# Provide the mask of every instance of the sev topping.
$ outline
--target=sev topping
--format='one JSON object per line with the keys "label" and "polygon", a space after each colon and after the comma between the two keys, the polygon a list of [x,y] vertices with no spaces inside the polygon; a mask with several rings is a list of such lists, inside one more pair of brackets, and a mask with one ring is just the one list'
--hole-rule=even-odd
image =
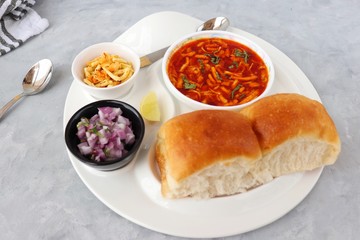
{"label": "sev topping", "polygon": [[100,56],[95,58],[87,63],[84,69],[84,77],[83,81],[87,84],[91,86],[100,87],[102,88],[115,86],[121,84],[127,80],[133,75],[134,71],[132,64],[124,59],[117,55],[112,55],[105,52]]}

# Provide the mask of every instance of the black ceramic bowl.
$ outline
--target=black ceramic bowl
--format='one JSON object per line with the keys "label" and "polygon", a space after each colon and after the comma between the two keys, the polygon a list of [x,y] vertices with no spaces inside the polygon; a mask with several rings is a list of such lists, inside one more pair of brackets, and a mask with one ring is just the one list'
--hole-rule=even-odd
{"label": "black ceramic bowl", "polygon": [[[65,141],[68,148],[73,155],[79,160],[87,165],[99,170],[106,171],[114,170],[123,167],[132,161],[136,154],[140,146],[144,136],[145,130],[145,126],[143,118],[140,114],[135,108],[128,104],[120,101],[112,100],[103,100],[94,102],[87,105],[78,110],[70,119],[67,124],[65,131]],[[76,134],[77,132],[77,124],[83,116],[89,118],[98,113],[98,108],[101,107],[106,107],[104,106],[120,108],[122,112],[122,115],[130,120],[132,124],[132,129],[134,133],[135,137],[135,141],[132,145],[127,148],[128,153],[120,158],[112,160],[99,162],[92,160],[88,157],[81,154],[77,146],[80,142],[80,141]]]}

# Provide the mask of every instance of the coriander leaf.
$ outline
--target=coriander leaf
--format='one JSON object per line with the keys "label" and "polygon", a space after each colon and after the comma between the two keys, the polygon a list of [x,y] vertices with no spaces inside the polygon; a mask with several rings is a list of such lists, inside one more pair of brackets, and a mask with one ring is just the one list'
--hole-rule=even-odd
{"label": "coriander leaf", "polygon": [[238,57],[244,58],[245,63],[247,63],[250,56],[245,50],[242,51],[238,49],[236,49],[234,50],[234,54],[237,58]]}
{"label": "coriander leaf", "polygon": [[234,61],[232,63],[228,68],[229,69],[238,68],[239,66],[238,62]]}
{"label": "coriander leaf", "polygon": [[218,72],[216,72],[216,78],[221,81],[222,79],[222,78]]}
{"label": "coriander leaf", "polygon": [[238,99],[240,100],[245,97],[246,97],[246,94],[241,94]]}
{"label": "coriander leaf", "polygon": [[196,89],[196,84],[191,83],[187,82],[184,83],[184,88],[187,89]]}
{"label": "coriander leaf", "polygon": [[110,155],[110,149],[109,148],[105,148],[105,150],[103,151],[106,157],[109,157]]}
{"label": "coriander leaf", "polygon": [[235,92],[239,90],[242,85],[240,84],[239,84],[232,90],[231,95],[231,99],[234,99]]}
{"label": "coriander leaf", "polygon": [[220,57],[217,56],[212,54],[204,54],[209,57],[210,57],[210,61],[214,64],[217,65],[220,61]]}
{"label": "coriander leaf", "polygon": [[242,53],[241,50],[240,50],[236,48],[234,51],[234,55],[237,57],[241,57]]}
{"label": "coriander leaf", "polygon": [[196,84],[192,83],[190,83],[188,79],[187,80],[186,76],[183,75],[182,78],[184,82],[183,86],[185,90],[186,89],[196,89]]}
{"label": "coriander leaf", "polygon": [[198,61],[200,65],[200,70],[203,74],[205,70],[205,67],[202,59],[198,59]]}
{"label": "coriander leaf", "polygon": [[82,127],[80,126],[85,126],[85,127],[89,126],[89,119],[85,118],[81,118],[81,121],[77,124],[77,128]]}

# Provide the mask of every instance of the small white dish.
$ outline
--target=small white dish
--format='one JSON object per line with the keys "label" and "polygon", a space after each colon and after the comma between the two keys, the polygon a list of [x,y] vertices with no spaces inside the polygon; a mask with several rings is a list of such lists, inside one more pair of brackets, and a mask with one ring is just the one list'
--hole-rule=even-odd
{"label": "small white dish", "polygon": [[[90,46],[81,51],[74,59],[71,68],[73,76],[76,82],[80,85],[83,90],[95,98],[100,100],[105,99],[116,99],[121,97],[125,95],[129,92],[137,78],[140,68],[140,57],[130,48],[124,45],[119,43],[109,42],[104,42],[96,44]],[[105,52],[110,54],[119,56],[127,61],[131,62],[134,69],[134,73],[129,79],[124,82],[120,84],[115,86],[102,88],[98,87],[91,86],[87,84],[83,81],[84,77],[84,68],[87,62],[99,56]]]}

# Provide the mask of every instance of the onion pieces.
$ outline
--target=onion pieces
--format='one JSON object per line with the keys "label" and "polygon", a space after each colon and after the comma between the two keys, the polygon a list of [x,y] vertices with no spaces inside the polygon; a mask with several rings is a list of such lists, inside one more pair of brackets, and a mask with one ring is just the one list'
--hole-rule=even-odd
{"label": "onion pieces", "polygon": [[98,109],[98,114],[96,114],[89,119],[84,117],[77,125],[77,135],[80,140],[80,144],[77,145],[82,155],[90,156],[91,159],[98,162],[112,160],[124,156],[127,152],[124,146],[133,144],[135,141],[135,136],[132,130],[131,121],[127,118],[122,116],[122,112],[120,108],[102,107]]}

